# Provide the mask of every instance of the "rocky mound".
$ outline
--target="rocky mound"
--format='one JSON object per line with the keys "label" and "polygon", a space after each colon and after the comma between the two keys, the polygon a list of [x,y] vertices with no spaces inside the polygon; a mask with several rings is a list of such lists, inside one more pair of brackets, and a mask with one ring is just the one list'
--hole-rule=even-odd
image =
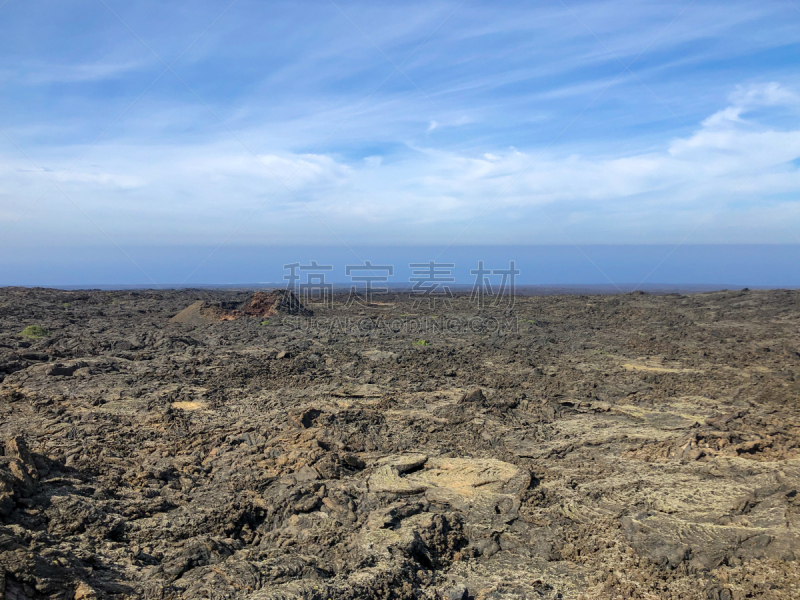
{"label": "rocky mound", "polygon": [[235,311],[228,310],[217,304],[211,304],[204,301],[197,301],[175,315],[171,320],[172,322],[189,324],[194,325],[199,325],[221,321],[232,320],[238,317]]}
{"label": "rocky mound", "polygon": [[280,313],[292,315],[309,316],[313,315],[313,311],[306,309],[292,291],[288,290],[275,290],[271,292],[256,292],[248,303],[240,311],[248,316],[268,317]]}
{"label": "rocky mound", "polygon": [[171,320],[172,322],[199,325],[222,321],[228,321],[238,319],[245,316],[265,318],[279,313],[290,315],[311,316],[314,312],[306,308],[290,290],[275,290],[270,292],[255,292],[249,301],[242,304],[232,303],[209,303],[205,301],[197,301],[175,315]]}

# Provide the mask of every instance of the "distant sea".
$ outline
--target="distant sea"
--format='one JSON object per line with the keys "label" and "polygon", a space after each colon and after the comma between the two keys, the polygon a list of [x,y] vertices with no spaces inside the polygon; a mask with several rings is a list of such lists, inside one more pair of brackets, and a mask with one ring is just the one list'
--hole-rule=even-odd
{"label": "distant sea", "polygon": [[[197,246],[123,247],[125,254],[113,247],[38,248],[11,252],[5,249],[0,257],[0,285],[59,287],[175,287],[244,285],[249,286],[284,286],[285,265],[296,263],[333,267],[329,270],[298,271],[304,282],[307,273],[323,273],[326,281],[342,286],[351,284],[345,267],[369,262],[377,267],[394,267],[388,281],[395,285],[408,284],[413,272],[410,263],[449,263],[456,266],[438,268],[450,272],[455,284],[471,285],[476,277],[470,273],[483,260],[485,270],[507,270],[511,260],[520,272],[515,278],[518,285],[567,287],[586,286],[623,290],[682,287],[689,291],[710,289],[751,287],[800,288],[800,245],[589,245],[580,247],[561,245],[557,246],[463,246],[447,248],[425,247],[310,247],[224,246],[220,248]],[[496,286],[502,275],[486,275]],[[375,269],[374,275],[388,275],[388,269]],[[351,275],[365,275],[363,271],[352,270]]]}

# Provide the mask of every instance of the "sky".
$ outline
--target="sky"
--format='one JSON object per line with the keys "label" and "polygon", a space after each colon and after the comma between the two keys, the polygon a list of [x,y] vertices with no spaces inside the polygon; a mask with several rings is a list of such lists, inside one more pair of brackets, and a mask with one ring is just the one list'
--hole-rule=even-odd
{"label": "sky", "polygon": [[168,257],[170,249],[195,248],[198,263],[221,247],[435,247],[644,245],[751,244],[800,244],[800,4],[797,0],[644,2],[405,2],[161,2],[0,0],[0,253],[0,284],[19,281],[20,255],[28,255],[26,282],[48,277],[46,247],[53,257],[113,256],[142,280],[152,279],[134,257],[149,247]]}

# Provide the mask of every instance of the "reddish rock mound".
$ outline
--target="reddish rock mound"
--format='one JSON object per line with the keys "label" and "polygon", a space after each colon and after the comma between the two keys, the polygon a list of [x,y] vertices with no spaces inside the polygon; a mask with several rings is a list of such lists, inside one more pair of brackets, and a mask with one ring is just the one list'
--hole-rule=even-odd
{"label": "reddish rock mound", "polygon": [[275,290],[270,292],[256,292],[248,302],[238,306],[230,303],[212,304],[202,301],[197,301],[175,315],[171,320],[173,322],[197,325],[237,319],[247,316],[265,318],[279,313],[291,315],[312,316],[314,312],[306,308],[290,290]]}
{"label": "reddish rock mound", "polygon": [[268,317],[278,313],[284,313],[293,315],[310,316],[314,313],[303,306],[295,295],[290,290],[275,290],[271,292],[256,292],[251,299],[240,311],[248,316]]}

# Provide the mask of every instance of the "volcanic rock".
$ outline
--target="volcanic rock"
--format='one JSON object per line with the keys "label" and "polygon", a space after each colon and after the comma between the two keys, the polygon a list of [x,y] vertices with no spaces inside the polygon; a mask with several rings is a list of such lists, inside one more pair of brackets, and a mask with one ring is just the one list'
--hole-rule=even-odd
{"label": "volcanic rock", "polygon": [[248,316],[269,317],[279,313],[288,315],[313,316],[313,311],[304,307],[292,291],[288,290],[276,290],[269,292],[256,292],[251,299],[240,311]]}
{"label": "volcanic rock", "polygon": [[[463,329],[349,328],[369,308],[347,304],[346,294],[315,313],[327,327],[279,316],[307,314],[289,293],[189,290],[72,291],[0,287],[0,598],[118,598],[286,600],[539,599],[796,599],[800,580],[800,290],[725,292],[692,295],[518,296],[512,317],[455,294],[447,316],[472,325]],[[379,320],[432,322],[433,311],[398,293],[381,304]],[[508,329],[482,331],[475,319],[485,314]],[[35,340],[19,334],[33,324],[49,333]]]}
{"label": "volcanic rock", "polygon": [[228,321],[238,319],[246,316],[263,318],[281,314],[295,316],[312,316],[313,312],[302,305],[291,290],[276,290],[269,292],[255,292],[249,301],[241,304],[221,303],[210,303],[206,301],[198,301],[185,308],[172,318],[172,322],[194,325],[202,325],[222,321]]}
{"label": "volcanic rock", "polygon": [[181,323],[198,326],[221,321],[232,320],[238,317],[236,310],[227,310],[219,305],[211,304],[205,301],[196,301],[171,318],[171,322]]}
{"label": "volcanic rock", "polygon": [[479,406],[485,405],[486,400],[485,396],[483,392],[480,388],[476,388],[466,393],[459,399],[459,403],[468,403],[475,404]]}

